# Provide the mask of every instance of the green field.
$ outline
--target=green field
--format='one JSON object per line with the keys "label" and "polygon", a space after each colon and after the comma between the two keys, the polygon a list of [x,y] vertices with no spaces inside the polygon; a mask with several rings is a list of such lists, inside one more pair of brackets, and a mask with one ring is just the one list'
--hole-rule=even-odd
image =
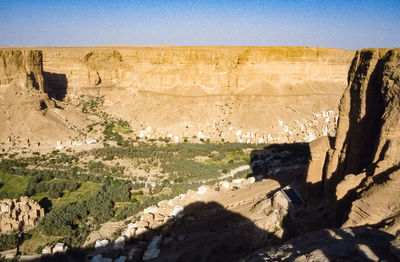
{"label": "green field", "polygon": [[0,171],[0,186],[1,184],[0,191],[0,196],[4,194],[5,195],[23,195],[24,191],[25,191],[28,179],[27,177],[23,176],[7,174],[5,174]]}
{"label": "green field", "polygon": [[42,198],[46,197],[50,199],[52,203],[53,208],[65,205],[74,202],[87,200],[95,196],[100,189],[101,188],[101,184],[94,183],[88,182],[83,182],[80,187],[76,190],[71,192],[66,191],[62,197],[58,199],[51,199],[47,194],[43,193],[32,195],[34,196],[30,197],[36,201],[40,201]]}
{"label": "green field", "polygon": [[26,233],[29,237],[29,239],[24,241],[22,245],[19,247],[22,254],[33,254],[37,253],[38,249],[38,247],[42,247],[48,243],[57,242],[57,240],[61,237],[51,236],[46,236],[40,233],[41,232],[37,229],[32,229],[34,230],[31,230]]}

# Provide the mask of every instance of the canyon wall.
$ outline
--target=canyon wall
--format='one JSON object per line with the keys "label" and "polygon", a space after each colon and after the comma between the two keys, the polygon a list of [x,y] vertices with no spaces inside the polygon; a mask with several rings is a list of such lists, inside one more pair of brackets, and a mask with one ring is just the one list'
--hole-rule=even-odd
{"label": "canyon wall", "polygon": [[5,86],[12,84],[15,84],[32,88],[43,91],[44,88],[42,70],[42,52],[39,50],[28,50],[0,49],[0,87]]}
{"label": "canyon wall", "polygon": [[23,146],[37,148],[41,143],[50,141],[54,145],[58,139],[70,139],[73,137],[82,136],[78,129],[85,125],[80,115],[66,106],[63,108],[56,106],[54,101],[50,100],[46,92],[46,76],[43,71],[43,54],[40,50],[0,48],[0,150],[8,150]]}
{"label": "canyon wall", "polygon": [[[325,173],[321,176],[325,185],[325,197],[337,204],[337,220],[345,226],[376,225],[384,226],[385,230],[395,234],[400,228],[400,202],[398,198],[400,191],[400,165],[399,161],[400,131],[400,49],[366,49],[357,51],[349,71],[348,84],[340,103],[340,109],[337,133],[333,146],[330,150],[328,145],[323,146],[327,152]],[[312,174],[309,174],[308,182],[312,182]]]}
{"label": "canyon wall", "polygon": [[129,121],[134,130],[138,135],[156,138],[168,135],[177,137],[180,142],[183,137],[250,142],[262,142],[309,141],[316,137],[333,132],[338,103],[346,84],[347,71],[354,52],[345,50],[306,47],[77,47],[75,48],[43,48],[44,58],[44,72],[48,80],[48,91],[53,97],[65,98],[74,101],[82,95],[105,96],[105,105],[103,109],[115,116]]}

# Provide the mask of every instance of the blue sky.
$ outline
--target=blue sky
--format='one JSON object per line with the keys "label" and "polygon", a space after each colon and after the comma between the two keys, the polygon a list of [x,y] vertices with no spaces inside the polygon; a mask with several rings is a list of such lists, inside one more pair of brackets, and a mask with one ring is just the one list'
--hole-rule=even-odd
{"label": "blue sky", "polygon": [[237,0],[225,1],[167,0],[163,1],[147,0],[138,1],[118,0],[98,1],[54,0],[50,1],[38,0],[0,0],[0,45],[21,46],[88,46],[111,45],[222,45],[269,46],[273,45],[296,46],[315,46],[354,49],[370,47],[400,47],[400,0],[384,1],[353,1],[312,1],[267,1]]}

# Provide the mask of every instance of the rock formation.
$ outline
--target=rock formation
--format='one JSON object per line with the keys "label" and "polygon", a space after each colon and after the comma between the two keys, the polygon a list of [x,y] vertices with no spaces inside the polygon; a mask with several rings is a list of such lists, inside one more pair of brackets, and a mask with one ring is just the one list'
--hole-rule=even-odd
{"label": "rock formation", "polygon": [[115,116],[129,121],[136,135],[157,138],[169,135],[180,141],[185,137],[209,138],[217,140],[221,139],[238,142],[266,142],[309,141],[333,131],[335,127],[335,110],[346,84],[346,75],[354,52],[346,50],[302,47],[83,47],[75,48],[43,48],[45,73],[48,77],[49,89],[56,97],[65,95],[65,100],[78,102],[82,95],[105,96],[105,105],[102,109]]}
{"label": "rock formation", "polygon": [[[0,144],[10,139],[20,145],[29,140],[31,144],[46,143],[54,147],[56,141],[68,142],[81,140],[86,126],[98,120],[80,112],[82,103],[95,97],[105,97],[100,109],[119,119],[128,120],[135,136],[153,138],[170,137],[177,143],[189,138],[197,142],[201,139],[221,140],[246,143],[276,143],[313,140],[318,137],[334,134],[337,117],[336,108],[345,86],[346,73],[354,52],[346,50],[304,47],[97,47],[53,48],[47,47],[40,50],[0,48],[0,126],[5,132],[0,133]],[[7,150],[13,147],[12,143],[1,146]]]}
{"label": "rock formation", "polygon": [[33,89],[43,91],[44,87],[42,69],[42,51],[36,50],[28,50],[0,49],[0,64],[3,66],[0,66],[0,86],[5,86],[14,83]]}
{"label": "rock formation", "polygon": [[307,233],[291,240],[282,245],[276,247],[258,250],[246,258],[240,261],[252,262],[269,261],[290,261],[303,262],[344,261],[397,261],[397,249],[392,247],[396,244],[389,243],[395,238],[391,235],[381,231],[368,228],[348,228],[336,229],[328,229]]}
{"label": "rock formation", "polygon": [[400,49],[364,49],[357,52],[349,70],[348,85],[341,100],[337,133],[333,147],[323,146],[319,154],[324,155],[327,151],[327,156],[320,164],[325,160],[326,169],[321,172],[317,170],[310,170],[307,180],[315,184],[323,181],[326,199],[335,205],[337,225],[351,226],[372,225],[384,226],[384,230],[393,233],[400,229],[398,218],[400,211],[399,199],[400,189],[399,155],[400,141],[400,111],[399,107],[400,95]]}
{"label": "rock formation", "polygon": [[51,140],[54,145],[57,140],[65,140],[80,136],[80,130],[86,126],[83,116],[74,108],[72,108],[64,103],[59,102],[57,106],[53,100],[51,100],[46,92],[50,92],[47,84],[49,75],[43,72],[43,51],[26,49],[10,49],[0,49],[0,131],[0,140],[2,149],[15,149],[15,146],[33,147],[37,148],[40,143],[43,145]]}
{"label": "rock formation", "polygon": [[22,197],[18,200],[14,199],[6,199],[0,201],[0,233],[5,234],[9,233],[13,231],[17,231],[17,232],[21,230],[25,231],[34,228],[41,217],[42,218],[44,215],[44,209],[40,207],[40,205],[34,201],[29,199],[26,197]]}

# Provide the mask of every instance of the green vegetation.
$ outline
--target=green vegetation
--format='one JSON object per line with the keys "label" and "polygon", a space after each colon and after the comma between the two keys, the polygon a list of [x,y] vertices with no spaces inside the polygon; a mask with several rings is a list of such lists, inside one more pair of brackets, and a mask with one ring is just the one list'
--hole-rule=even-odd
{"label": "green vegetation", "polygon": [[41,253],[41,249],[47,244],[56,244],[59,237],[55,236],[46,236],[41,233],[37,228],[34,229],[29,231],[24,234],[29,236],[29,238],[22,243],[19,247],[21,253],[24,254],[30,254]]}
{"label": "green vegetation", "polygon": [[[92,230],[98,229],[100,224],[110,220],[122,220],[134,215],[141,210],[162,200],[168,199],[204,184],[212,185],[219,181],[219,177],[237,167],[249,163],[250,157],[248,152],[257,147],[253,144],[227,143],[214,143],[206,142],[201,144],[185,143],[171,144],[168,139],[151,140],[146,143],[136,140],[124,139],[123,135],[130,132],[129,124],[123,121],[107,120],[104,124],[105,139],[116,146],[109,145],[79,153],[62,153],[56,150],[48,154],[34,154],[29,157],[8,156],[0,158],[0,189],[1,197],[26,195],[37,201],[45,208],[46,214],[36,229],[29,232],[31,237],[22,243],[21,248],[27,253],[34,253],[48,243],[62,241],[71,246],[80,246]],[[241,172],[234,177],[246,176],[245,172]],[[96,110],[90,103],[85,108]],[[139,170],[139,175],[133,175]],[[256,145],[261,147],[266,145]]]}
{"label": "green vegetation", "polygon": [[0,199],[9,198],[17,198],[20,196],[24,195],[24,193],[26,186],[28,182],[28,178],[23,176],[8,174],[1,171],[0,172]]}
{"label": "green vegetation", "polygon": [[10,234],[0,234],[0,251],[2,251],[15,248],[17,247],[18,239],[17,235],[14,233]]}

